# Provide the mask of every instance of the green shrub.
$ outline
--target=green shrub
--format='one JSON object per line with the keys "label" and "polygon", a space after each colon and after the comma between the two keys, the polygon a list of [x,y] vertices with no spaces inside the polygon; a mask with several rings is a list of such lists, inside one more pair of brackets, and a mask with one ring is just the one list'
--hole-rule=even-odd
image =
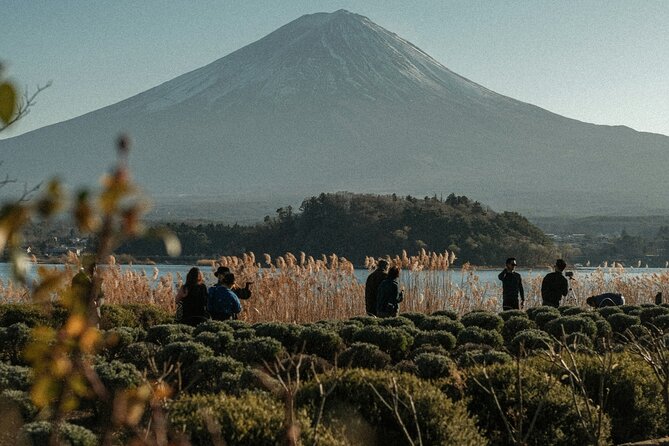
{"label": "green shrub", "polygon": [[447,331],[431,331],[427,332],[419,332],[414,339],[413,347],[414,349],[425,345],[433,345],[442,347],[446,350],[452,350],[456,344],[456,339],[454,335]]}
{"label": "green shrub", "polygon": [[499,313],[499,315],[505,322],[511,318],[516,317],[518,317],[529,318],[527,314],[524,310],[509,310]]}
{"label": "green shrub", "polygon": [[255,364],[262,364],[263,362],[272,363],[278,358],[279,359],[286,353],[282,344],[275,339],[268,337],[257,337],[259,338],[235,340],[230,347],[230,356],[248,365]]}
{"label": "green shrub", "polygon": [[413,360],[417,368],[418,373],[416,374],[423,379],[436,379],[449,376],[455,368],[455,364],[449,357],[432,353],[423,353],[416,356]]}
{"label": "green shrub", "polygon": [[[280,402],[263,393],[245,393],[239,396],[231,396],[222,393],[215,395],[186,395],[170,403],[167,408],[168,421],[172,429],[185,435],[192,445],[209,446],[213,445],[210,429],[212,418],[216,426],[220,427],[221,443],[229,445],[272,446],[284,444],[286,436],[284,408]],[[315,444],[315,434],[304,411],[296,413],[296,420],[300,426],[300,439],[302,444]],[[345,445],[325,428],[320,428],[318,434],[318,444],[324,446]]]}
{"label": "green shrub", "polygon": [[516,334],[523,330],[536,328],[536,324],[526,316],[514,316],[507,319],[502,329],[502,336],[506,343],[510,342],[514,338]]}
{"label": "green shrub", "polygon": [[2,361],[8,361],[16,365],[27,365],[23,358],[23,352],[26,346],[31,341],[31,333],[32,329],[24,323],[20,322],[9,326],[0,328],[0,357]]}
{"label": "green shrub", "polygon": [[494,313],[481,311],[476,311],[464,314],[460,320],[465,327],[477,326],[485,330],[490,330],[501,331],[504,324],[504,320],[501,317]]}
{"label": "green shrub", "polygon": [[488,345],[495,348],[500,348],[503,344],[503,339],[501,334],[495,330],[486,330],[476,326],[471,326],[466,328],[457,335],[457,345],[472,344],[481,344]]}
{"label": "green shrub", "polygon": [[384,352],[388,354],[395,360],[397,360],[405,357],[410,348],[413,343],[413,338],[400,329],[392,327],[366,326],[356,332],[353,337],[354,342],[358,342],[369,343],[378,346]]}
{"label": "green shrub", "polygon": [[596,338],[609,338],[613,335],[613,331],[611,326],[609,322],[603,318],[599,320],[595,321],[597,331]]}
{"label": "green shrub", "polygon": [[457,337],[460,331],[464,330],[464,325],[460,321],[454,320],[444,316],[438,317],[431,316],[433,317],[426,317],[421,323],[418,327],[420,330],[429,331],[448,331]]}
{"label": "green shrub", "polygon": [[642,307],[638,305],[621,305],[623,306],[619,306],[619,307],[625,314],[637,316],[640,315],[641,311],[642,311]]}
{"label": "green shrub", "polygon": [[33,420],[38,413],[38,409],[33,403],[30,396],[27,392],[18,390],[5,390],[0,393],[0,413],[6,414],[9,407],[14,407],[18,409],[24,422],[29,422]]}
{"label": "green shrub", "polygon": [[409,319],[402,316],[397,316],[395,317],[381,318],[379,325],[381,326],[398,327],[396,328],[406,327],[410,327],[414,329],[415,325],[412,320]]}
{"label": "green shrub", "polygon": [[645,362],[628,353],[614,354],[613,361],[616,366],[607,372],[606,364],[591,354],[580,354],[575,357],[579,371],[583,377],[586,393],[595,404],[601,404],[599,395],[601,383],[606,390],[604,409],[611,419],[612,423],[612,438],[615,444],[619,444],[639,441],[650,438],[656,438],[666,434],[667,426],[663,425],[665,410],[660,398],[661,389],[650,368]]}
{"label": "green shrub", "polygon": [[462,368],[472,367],[478,365],[483,365],[504,364],[512,361],[513,359],[509,354],[496,350],[484,350],[476,349],[474,350],[470,350],[464,351],[459,355],[457,365]]}
{"label": "green shrub", "polygon": [[125,307],[120,305],[105,305],[100,306],[100,328],[106,330],[118,327],[136,327],[140,326],[137,314]]}
{"label": "green shrub", "polygon": [[416,365],[413,360],[407,359],[400,361],[390,369],[394,372],[418,376],[418,369]]}
{"label": "green shrub", "polygon": [[300,333],[298,342],[300,348],[304,347],[304,353],[314,354],[331,361],[337,354],[343,350],[345,346],[343,341],[337,332],[321,327],[320,326],[305,326]]}
{"label": "green shrub", "polygon": [[41,306],[34,304],[2,304],[0,307],[0,326],[5,327],[18,323],[23,323],[30,327],[34,327],[40,325],[49,325],[50,320],[48,312]]}
{"label": "green shrub", "polygon": [[160,324],[162,325],[151,326],[147,331],[145,339],[146,341],[161,345],[165,345],[174,342],[182,341],[184,337],[188,340],[192,339],[192,335],[194,331],[194,327],[182,324]]}
{"label": "green shrub", "polygon": [[411,358],[414,358],[420,354],[425,353],[432,353],[447,356],[449,355],[449,351],[448,351],[443,347],[439,345],[425,344],[415,348],[411,352]]}
{"label": "green shrub", "polygon": [[574,306],[562,306],[558,308],[558,311],[564,316],[575,316],[584,313],[585,311],[583,308]]}
{"label": "green shrub", "polygon": [[212,349],[215,354],[220,355],[224,354],[229,351],[230,346],[233,344],[234,340],[232,333],[223,331],[217,332],[204,331],[195,336],[194,341],[202,344]]}
{"label": "green shrub", "polygon": [[542,306],[538,307],[530,308],[527,311],[528,317],[536,323],[538,328],[542,329],[547,323],[562,316],[557,308],[552,307],[548,306]]}
{"label": "green shrub", "polygon": [[415,326],[419,326],[421,322],[425,320],[428,316],[426,314],[419,312],[409,312],[405,313],[401,313],[400,316],[410,320],[414,323]]}
{"label": "green shrub", "polygon": [[[89,430],[83,427],[65,422],[62,422],[59,426],[58,444],[64,446],[98,446],[98,441],[96,435]],[[24,425],[19,434],[20,444],[45,445],[49,444],[52,426],[48,421],[36,421]]]}
{"label": "green shrub", "polygon": [[233,331],[232,334],[234,339],[237,340],[248,340],[252,339],[256,337],[256,333],[254,329],[250,327],[245,327],[247,328],[239,328]]}
{"label": "green shrub", "polygon": [[0,362],[0,390],[6,390],[4,389],[28,391],[32,383],[33,374],[31,368],[22,366],[7,364],[3,362]]}
{"label": "green shrub", "polygon": [[372,325],[379,325],[380,319],[375,317],[367,316],[356,316],[351,318],[350,317],[349,321],[358,322],[362,324],[363,326]]}
{"label": "green shrub", "polygon": [[597,332],[597,327],[594,321],[585,317],[577,316],[563,316],[548,322],[545,326],[545,331],[560,341],[564,336],[568,336],[574,333],[580,333],[586,337],[593,338]]}
{"label": "green shrub", "polygon": [[610,315],[607,319],[612,328],[613,332],[621,334],[625,332],[630,326],[640,324],[640,317],[632,315],[623,313],[615,313]]}
{"label": "green shrub", "polygon": [[187,389],[192,393],[217,393],[223,391],[229,393],[234,393],[238,391],[238,383],[241,375],[244,369],[244,364],[230,357],[224,356],[214,356],[212,357],[205,357],[197,360],[184,376]]}
{"label": "green shrub", "polygon": [[656,317],[653,321],[653,325],[663,332],[665,332],[669,330],[669,315],[661,315]]}
{"label": "green shrub", "polygon": [[182,373],[186,373],[188,368],[192,366],[197,360],[213,356],[213,351],[209,348],[199,343],[191,341],[185,342],[176,342],[165,345],[159,350],[156,356],[156,360],[158,368],[168,364],[180,364]]}
{"label": "green shrub", "polygon": [[199,334],[203,332],[214,332],[212,333],[225,332],[231,333],[234,331],[230,325],[223,321],[213,320],[208,320],[201,323],[196,326],[193,332],[193,336],[197,336]]}
{"label": "green shrub", "polygon": [[643,308],[639,315],[641,323],[645,325],[648,324],[654,324],[655,319],[660,316],[665,315],[669,315],[669,308],[667,308],[660,306],[653,305],[653,306]]}
{"label": "green shrub", "polygon": [[340,327],[337,332],[346,344],[350,344],[353,342],[353,338],[356,332],[361,329],[363,325],[357,321],[351,321],[349,320]]}
{"label": "green shrub", "polygon": [[617,314],[624,313],[620,306],[611,306],[609,307],[605,307],[599,308],[595,311],[607,320],[609,316],[613,314]]}
{"label": "green shrub", "polygon": [[385,368],[391,361],[391,357],[386,353],[380,350],[378,346],[367,343],[360,342],[354,343],[340,354],[337,361],[339,366],[351,368],[362,368],[379,370]]}
{"label": "green shrub", "polygon": [[521,347],[524,352],[528,353],[547,349],[551,346],[553,341],[548,334],[543,331],[536,329],[528,329],[519,332],[512,340],[508,346],[509,350],[512,354],[517,355],[521,353]]}
{"label": "green shrub", "polygon": [[137,387],[143,380],[142,375],[134,365],[129,363],[126,363],[116,360],[109,362],[100,362],[94,366],[94,370],[107,390],[114,392],[120,390]]}
{"label": "green shrub", "polygon": [[132,364],[140,371],[148,370],[150,369],[149,364],[157,355],[160,348],[158,345],[147,342],[136,342],[128,345],[122,348],[117,356],[120,361]]}
{"label": "green shrub", "polygon": [[[436,387],[411,375],[356,369],[352,369],[341,373],[320,376],[323,389],[332,389],[324,402],[323,421],[327,426],[334,426],[336,430],[341,430],[348,444],[385,444],[402,445],[408,443],[392,410],[382,403],[381,398],[393,405],[393,394],[400,399],[397,410],[411,437],[416,441],[415,419],[420,429],[423,445],[485,445],[486,441],[479,432],[474,421],[467,413],[463,402],[454,403]],[[311,382],[304,385],[297,394],[298,407],[307,407],[313,412],[318,411],[322,401],[319,383]],[[410,412],[409,395],[416,410],[415,416]]]}
{"label": "green shrub", "polygon": [[432,316],[441,317],[446,317],[450,319],[455,321],[458,320],[458,313],[453,310],[449,310],[445,309],[443,310],[439,310],[432,313]]}
{"label": "green shrub", "polygon": [[135,314],[139,325],[146,330],[151,326],[169,324],[174,322],[174,314],[156,305],[148,304],[123,304],[120,306]]}
{"label": "green shrub", "polygon": [[300,325],[285,323],[270,322],[255,324],[253,327],[257,336],[274,338],[283,344],[287,351],[292,352],[297,352],[301,350],[302,346],[300,342],[300,334],[303,329]]}
{"label": "green shrub", "polygon": [[540,306],[536,307],[527,308],[526,313],[530,319],[535,320],[537,315],[541,313],[549,313],[553,314],[557,317],[561,316],[561,315],[558,309],[550,306]]}
{"label": "green shrub", "polygon": [[141,341],[145,337],[145,333],[141,328],[121,327],[117,327],[104,331],[102,334],[104,349],[104,356],[109,359],[113,359],[117,357],[124,348],[133,343]]}
{"label": "green shrub", "polygon": [[[538,410],[537,420],[526,439],[526,444],[541,445],[584,445],[593,443],[589,431],[581,422],[581,414],[586,411],[584,401],[555,379],[526,365],[521,370],[522,412],[517,411],[521,404],[518,397],[517,363],[512,363],[491,365],[485,368],[473,367],[467,372],[465,392],[470,412],[478,417],[480,427],[486,431],[491,444],[512,444],[498,406],[513,425],[521,420],[513,418],[522,415],[523,435],[526,434],[534,416]],[[609,420],[604,420],[603,438],[607,441],[609,434]]]}
{"label": "green shrub", "polygon": [[228,320],[224,322],[234,331],[250,329],[252,328],[250,324],[242,320]]}
{"label": "green shrub", "polygon": [[280,361],[284,371],[281,376],[290,376],[295,382],[297,378],[297,372],[299,371],[301,381],[307,381],[314,378],[315,375],[327,372],[333,368],[332,364],[323,358],[316,355],[293,354]]}

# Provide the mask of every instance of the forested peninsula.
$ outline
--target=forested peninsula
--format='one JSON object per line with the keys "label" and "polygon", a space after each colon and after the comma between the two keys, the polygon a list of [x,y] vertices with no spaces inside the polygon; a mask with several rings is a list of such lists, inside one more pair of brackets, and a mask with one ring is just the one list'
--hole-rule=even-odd
{"label": "forested peninsula", "polygon": [[[277,209],[275,216],[266,216],[263,222],[248,226],[219,224],[171,223],[165,225],[181,239],[183,256],[206,257],[225,255],[237,255],[244,252],[265,253],[275,256],[290,252],[317,256],[334,253],[347,258],[357,265],[361,265],[366,257],[400,253],[403,249],[411,254],[423,249],[436,252],[447,250],[455,253],[460,264],[467,262],[482,266],[503,264],[505,257],[516,256],[520,265],[532,266],[551,262],[555,249],[553,243],[543,232],[518,213],[512,212],[496,212],[476,201],[452,194],[444,199],[436,196],[420,198],[409,196],[359,194],[340,192],[324,194],[305,199],[297,212],[290,206]],[[120,254],[129,254],[136,257],[156,258],[165,254],[161,240],[145,238],[128,242],[116,251]]]}

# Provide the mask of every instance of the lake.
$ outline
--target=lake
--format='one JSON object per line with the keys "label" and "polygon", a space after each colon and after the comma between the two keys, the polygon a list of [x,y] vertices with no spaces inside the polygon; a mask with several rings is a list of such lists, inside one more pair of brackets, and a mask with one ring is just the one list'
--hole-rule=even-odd
{"label": "lake", "polygon": [[[176,274],[180,274],[183,279],[192,265],[176,265],[170,264],[142,265],[136,264],[134,265],[121,265],[122,270],[130,269],[137,272],[143,272],[149,277],[154,276],[154,268],[158,269],[158,277],[170,274],[176,279]],[[500,285],[497,276],[502,268],[492,270],[486,269],[476,270],[472,273],[477,277],[480,284]],[[669,270],[665,268],[629,268],[624,270],[625,275],[630,277],[648,275],[658,273],[665,273]],[[450,276],[451,283],[458,285],[465,283],[470,272],[459,269],[452,269],[447,272]],[[60,264],[51,264],[37,265],[30,263],[27,272],[28,281],[32,282],[36,275],[37,267],[42,266],[64,270],[67,266]],[[521,269],[517,270],[524,279],[547,274],[551,270],[540,268],[536,269]],[[10,263],[0,263],[0,279],[5,283],[12,279]],[[577,268],[575,272],[575,278],[586,277],[596,271],[596,268]],[[364,283],[370,271],[356,268],[355,273],[360,282]],[[200,267],[205,273],[206,283],[212,283],[216,280],[208,267]],[[607,268],[604,276],[610,276],[612,271]],[[409,271],[402,271],[402,277],[407,277]]]}

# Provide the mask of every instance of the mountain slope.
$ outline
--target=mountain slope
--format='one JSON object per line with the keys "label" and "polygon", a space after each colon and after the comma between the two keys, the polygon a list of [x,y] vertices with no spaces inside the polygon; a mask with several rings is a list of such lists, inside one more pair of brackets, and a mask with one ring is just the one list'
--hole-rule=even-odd
{"label": "mountain slope", "polygon": [[131,161],[136,175],[150,192],[159,195],[204,195],[234,197],[279,196],[296,198],[324,191],[393,192],[426,195],[455,192],[479,199],[496,208],[548,214],[583,212],[639,212],[669,208],[661,179],[669,163],[669,137],[619,127],[599,126],[569,119],[493,92],[454,73],[411,44],[361,16],[345,11],[305,15],[255,42],[212,63],[128,99],[80,117],[0,142],[0,154],[7,168],[23,179],[35,181],[56,172],[73,184],[95,182],[90,172],[100,172],[112,162],[114,135],[127,130],[136,142]]}

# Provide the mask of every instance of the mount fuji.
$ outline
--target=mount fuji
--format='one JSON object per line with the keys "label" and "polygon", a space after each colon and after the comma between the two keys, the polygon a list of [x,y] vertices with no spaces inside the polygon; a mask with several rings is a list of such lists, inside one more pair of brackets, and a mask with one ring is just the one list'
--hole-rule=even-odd
{"label": "mount fuji", "polygon": [[274,197],[298,199],[323,192],[341,191],[422,195],[454,193],[483,201],[494,209],[507,209],[536,214],[637,213],[666,212],[669,206],[664,180],[669,162],[669,136],[639,132],[623,126],[601,126],[570,119],[496,93],[453,72],[415,46],[363,16],[343,10],[302,16],[259,40],[205,66],[132,97],[82,116],[0,141],[0,155],[5,169],[21,180],[35,183],[56,174],[72,185],[96,184],[98,175],[114,162],[113,141],[123,131],[134,139],[131,163],[137,181],[157,199],[180,196],[245,200]]}

